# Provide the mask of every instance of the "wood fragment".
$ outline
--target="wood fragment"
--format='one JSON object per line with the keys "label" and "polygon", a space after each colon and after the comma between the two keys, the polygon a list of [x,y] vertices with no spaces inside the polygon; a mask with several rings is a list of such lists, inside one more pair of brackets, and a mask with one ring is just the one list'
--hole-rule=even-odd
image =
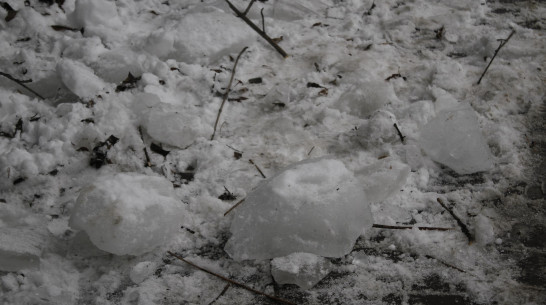
{"label": "wood fragment", "polygon": [[447,211],[448,211],[455,220],[460,227],[463,233],[468,238],[469,242],[469,244],[472,244],[475,240],[468,228],[464,223],[452,210],[448,208],[440,198],[437,198],[437,202]]}
{"label": "wood fragment", "polygon": [[241,200],[231,207],[229,210],[224,213],[224,217],[225,216],[228,214],[237,207],[244,202],[246,198],[245,198]]}
{"label": "wood fragment", "polygon": [[226,285],[218,296],[207,305],[211,305],[213,304],[225,294],[231,285],[232,284],[228,283]]}
{"label": "wood fragment", "polygon": [[79,29],[68,27],[69,26],[59,25],[52,25],[51,28],[56,31],[67,31],[78,32],[82,30],[83,29]]}
{"label": "wood fragment", "polygon": [[313,146],[309,151],[307,155],[309,156],[312,152],[314,150],[315,146]]}
{"label": "wood fragment", "polygon": [[512,31],[508,37],[506,39],[502,40],[499,46],[495,51],[493,56],[483,72],[479,79],[477,83],[478,85],[480,84],[482,79],[488,70],[490,66],[500,50],[510,39],[515,33],[515,30],[512,30]]}
{"label": "wood fragment", "polygon": [[466,273],[466,271],[448,263],[444,262],[444,261],[430,255],[426,255],[424,256],[430,259],[433,259],[448,267],[452,268],[461,272]]}
{"label": "wood fragment", "polygon": [[217,115],[216,121],[215,121],[213,133],[210,140],[214,140],[219,120],[224,106],[229,94],[236,70],[237,65],[239,60],[241,56],[248,47],[244,47],[240,52],[237,57],[234,64],[229,82],[223,97],[223,99]]}
{"label": "wood fragment", "polygon": [[144,141],[142,130],[142,126],[139,126],[138,129],[141,139],[144,145],[143,151],[144,151],[146,161],[145,163],[145,167],[150,167],[152,166],[148,151]]}
{"label": "wood fragment", "polygon": [[[377,224],[373,224],[372,226],[373,228],[392,229],[399,229],[403,230],[408,229],[412,229],[415,227],[411,226],[397,226],[387,225]],[[447,231],[452,230],[455,228],[437,227],[416,227],[420,230],[439,231]]]}
{"label": "wood fragment", "polygon": [[260,11],[262,23],[262,30],[265,34],[266,33],[265,26],[265,21],[263,12],[264,8],[263,7]]}
{"label": "wood fragment", "polygon": [[22,81],[17,79],[6,73],[0,72],[0,75],[5,77],[13,81],[29,91],[39,98],[43,100],[45,100],[45,98],[41,95],[39,94],[35,91],[24,84],[25,81]]}
{"label": "wood fragment", "polygon": [[[284,58],[288,58],[288,54],[272,39],[262,30],[257,27],[247,16],[246,18],[246,11],[244,12],[239,11],[229,0],[225,0],[231,9],[236,13],[237,17],[241,18],[248,25],[255,31],[280,53]],[[253,0],[247,8],[249,10],[251,5],[254,1]]]}
{"label": "wood fragment", "polygon": [[263,178],[266,179],[266,177],[262,171],[258,166],[259,165],[256,165],[252,159],[249,159],[249,162],[254,165]]}
{"label": "wood fragment", "polygon": [[178,255],[177,255],[170,251],[167,251],[168,254],[197,269],[214,276],[227,282],[233,285],[240,287],[249,291],[266,297],[272,300],[285,304],[291,304],[295,305],[295,303],[282,299],[272,295],[270,295],[252,288],[242,283],[233,280],[221,275],[199,266],[185,259]]}
{"label": "wood fragment", "polygon": [[405,136],[403,136],[397,124],[395,123],[394,122],[394,126],[397,131],[398,134],[400,138],[402,143],[404,143]]}

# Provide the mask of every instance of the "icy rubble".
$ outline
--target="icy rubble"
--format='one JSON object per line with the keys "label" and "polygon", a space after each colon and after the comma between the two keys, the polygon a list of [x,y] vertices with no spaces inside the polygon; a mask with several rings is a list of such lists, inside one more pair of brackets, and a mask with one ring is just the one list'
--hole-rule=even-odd
{"label": "icy rubble", "polygon": [[119,255],[139,255],[150,251],[169,240],[177,231],[183,215],[183,211],[179,202],[175,199],[172,188],[172,184],[164,178],[128,173],[119,173],[114,175],[101,177],[81,191],[71,215],[69,224],[72,228],[84,230],[88,235],[93,244],[102,250]]}
{"label": "icy rubble", "polygon": [[362,118],[367,116],[387,104],[399,100],[390,84],[381,80],[370,80],[357,85],[352,85],[345,93],[341,95],[334,107],[339,110]]}
{"label": "icy rubble", "polygon": [[24,269],[38,267],[40,263],[40,258],[45,242],[44,234],[38,232],[34,230],[26,228],[0,228],[0,270],[5,271],[17,271]]}
{"label": "icy rubble", "polygon": [[308,253],[294,253],[287,256],[276,258],[271,261],[271,272],[273,277],[278,284],[295,284],[304,289],[309,289],[316,285],[321,280],[330,272],[333,266],[327,259]]}
{"label": "icy rubble", "polygon": [[480,130],[477,116],[469,103],[464,102],[440,111],[436,117],[429,122],[422,128],[420,136],[420,146],[432,160],[436,161],[449,167],[459,174],[469,174],[477,172],[487,171],[493,167],[493,163],[491,153],[485,139]]}
{"label": "icy rubble", "polygon": [[106,87],[106,83],[94,74],[93,70],[82,63],[68,59],[64,59],[57,64],[56,70],[64,85],[74,94],[81,98],[92,98],[99,91]]}
{"label": "icy rubble", "polygon": [[235,216],[231,225],[232,236],[226,245],[225,250],[234,260],[259,259],[266,259],[284,256],[296,252],[310,253],[326,257],[340,257],[350,252],[357,238],[372,226],[373,218],[369,205],[371,201],[383,200],[404,182],[410,169],[406,166],[396,166],[395,162],[384,162],[371,168],[362,170],[362,174],[369,174],[369,177],[357,177],[341,161],[329,158],[322,158],[302,161],[290,166],[260,185],[248,195],[243,205],[234,211]]}

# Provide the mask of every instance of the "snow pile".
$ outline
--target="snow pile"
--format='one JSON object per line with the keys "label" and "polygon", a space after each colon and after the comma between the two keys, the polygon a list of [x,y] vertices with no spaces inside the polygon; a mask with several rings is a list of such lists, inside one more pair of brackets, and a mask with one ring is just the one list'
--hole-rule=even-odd
{"label": "snow pile", "polygon": [[75,10],[70,16],[77,27],[84,27],[87,33],[90,28],[94,29],[104,27],[114,28],[122,26],[117,10],[116,4],[110,1],[100,0],[77,0],[75,4]]}
{"label": "snow pile", "polygon": [[67,59],[64,59],[57,64],[56,70],[64,85],[74,94],[81,98],[91,98],[95,96],[97,92],[107,87],[105,82],[95,75],[92,69],[79,62]]}
{"label": "snow pile", "polygon": [[420,146],[427,154],[433,160],[449,167],[459,174],[469,174],[477,172],[486,171],[493,167],[493,163],[491,153],[483,135],[480,130],[477,116],[471,106],[467,103],[462,103],[457,106],[442,110],[439,114],[422,128],[420,138]]}
{"label": "snow pile", "polygon": [[101,177],[81,191],[69,222],[70,226],[75,229],[83,229],[89,236],[91,241],[99,248],[105,251],[119,255],[139,255],[152,250],[170,239],[178,230],[183,211],[178,201],[174,199],[171,183],[164,178],[128,173],[119,173],[111,176]]}
{"label": "snow pile", "polygon": [[373,219],[366,195],[360,183],[349,169],[339,160],[323,158],[304,161],[294,164],[260,185],[248,196],[242,206],[234,211],[235,216],[232,222],[231,229],[232,236],[226,245],[225,250],[234,260],[257,259],[265,259],[283,256],[296,252],[306,252],[328,257],[340,257],[350,252],[356,240],[366,229],[371,227]]}
{"label": "snow pile", "polygon": [[278,284],[295,284],[304,289],[309,289],[316,285],[321,280],[330,272],[333,266],[327,259],[308,253],[294,253],[287,256],[276,258],[271,261],[271,272],[273,277]]}

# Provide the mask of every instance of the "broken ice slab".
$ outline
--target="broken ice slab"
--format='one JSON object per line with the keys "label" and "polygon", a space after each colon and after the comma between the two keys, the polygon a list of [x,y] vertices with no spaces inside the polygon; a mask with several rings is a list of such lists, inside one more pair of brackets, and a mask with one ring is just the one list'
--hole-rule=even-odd
{"label": "broken ice slab", "polygon": [[357,238],[372,226],[373,220],[367,197],[361,182],[341,161],[329,158],[322,158],[299,162],[283,170],[275,176],[265,181],[249,194],[244,203],[233,212],[235,216],[231,225],[231,237],[225,247],[226,252],[235,260],[258,259],[267,259],[284,256],[296,252],[304,252],[329,257],[341,257],[350,252]]}
{"label": "broken ice slab", "polygon": [[27,228],[0,228],[0,270],[11,272],[29,268],[35,268],[39,266],[40,262],[40,258],[45,242],[44,234],[38,232]]}
{"label": "broken ice slab", "polygon": [[431,159],[447,166],[459,174],[468,174],[490,170],[493,166],[492,156],[485,139],[480,130],[477,116],[471,105],[465,102],[453,107],[443,110],[433,119],[422,128],[419,142],[420,146]]}
{"label": "broken ice slab", "polygon": [[327,259],[310,253],[293,253],[287,256],[276,258],[271,261],[271,272],[273,277],[278,284],[295,284],[304,289],[309,289],[316,285],[321,280],[330,272],[333,266]]}

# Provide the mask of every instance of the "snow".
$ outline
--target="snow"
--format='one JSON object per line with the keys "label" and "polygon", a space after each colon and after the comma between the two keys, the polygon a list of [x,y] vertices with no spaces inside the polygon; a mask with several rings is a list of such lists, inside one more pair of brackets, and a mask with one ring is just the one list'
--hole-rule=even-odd
{"label": "snow", "polygon": [[[268,300],[231,284],[223,293],[226,283],[167,254],[167,250],[240,283],[298,304],[432,304],[445,302],[485,304],[541,304],[546,297],[543,282],[545,154],[544,104],[546,71],[544,65],[546,7],[543,2],[500,1],[290,0],[256,1],[247,16],[261,29],[263,9],[265,32],[290,55],[285,59],[231,10],[225,0],[115,0],[7,1],[0,6],[0,72],[10,75],[46,98],[42,99],[7,77],[0,77],[0,304],[269,304]],[[330,273],[310,288],[302,289],[306,261],[330,262]],[[248,47],[241,57],[212,142],[212,131],[237,55],[243,47]],[[437,202],[438,197],[461,219],[476,242],[470,243],[457,222]],[[477,81],[500,44],[514,30],[511,40],[500,50],[479,85]],[[140,79],[125,90],[115,90],[130,74]],[[372,223],[413,228],[398,230],[371,227]],[[418,230],[419,226],[453,228],[448,231]],[[291,284],[284,285],[276,272],[282,269]],[[104,155],[101,168],[96,168],[97,149]],[[232,0],[243,11],[250,0]],[[295,233],[303,239],[292,241],[287,233]],[[102,144],[113,135],[119,142]],[[280,212],[287,220],[270,216]],[[246,230],[230,232],[237,225]],[[223,214],[242,200],[228,215]]]}
{"label": "snow", "polygon": [[430,158],[449,167],[459,174],[468,174],[490,170],[493,166],[493,159],[485,138],[481,132],[477,116],[471,106],[467,103],[462,103],[454,107],[446,109],[442,111],[433,119],[424,126],[420,135],[420,145]]}
{"label": "snow", "polygon": [[308,253],[293,253],[287,256],[275,258],[271,260],[271,273],[277,284],[293,284],[297,285],[303,289],[309,289],[316,285],[321,280],[332,270],[333,265],[325,258]]}
{"label": "snow", "polygon": [[235,260],[266,259],[284,256],[296,252],[304,252],[329,257],[339,257],[348,253],[359,236],[371,227],[373,220],[367,196],[359,182],[340,160],[327,158],[302,161],[290,166],[263,183],[248,195],[243,205],[235,211],[230,231],[232,235],[225,247],[226,252]]}
{"label": "snow", "polygon": [[150,251],[166,242],[177,232],[181,222],[183,210],[181,203],[173,199],[172,186],[165,178],[127,173],[120,173],[113,175],[100,177],[94,182],[82,189],[70,219],[70,226],[75,229],[84,230],[97,247],[105,251],[119,255],[139,255]]}

